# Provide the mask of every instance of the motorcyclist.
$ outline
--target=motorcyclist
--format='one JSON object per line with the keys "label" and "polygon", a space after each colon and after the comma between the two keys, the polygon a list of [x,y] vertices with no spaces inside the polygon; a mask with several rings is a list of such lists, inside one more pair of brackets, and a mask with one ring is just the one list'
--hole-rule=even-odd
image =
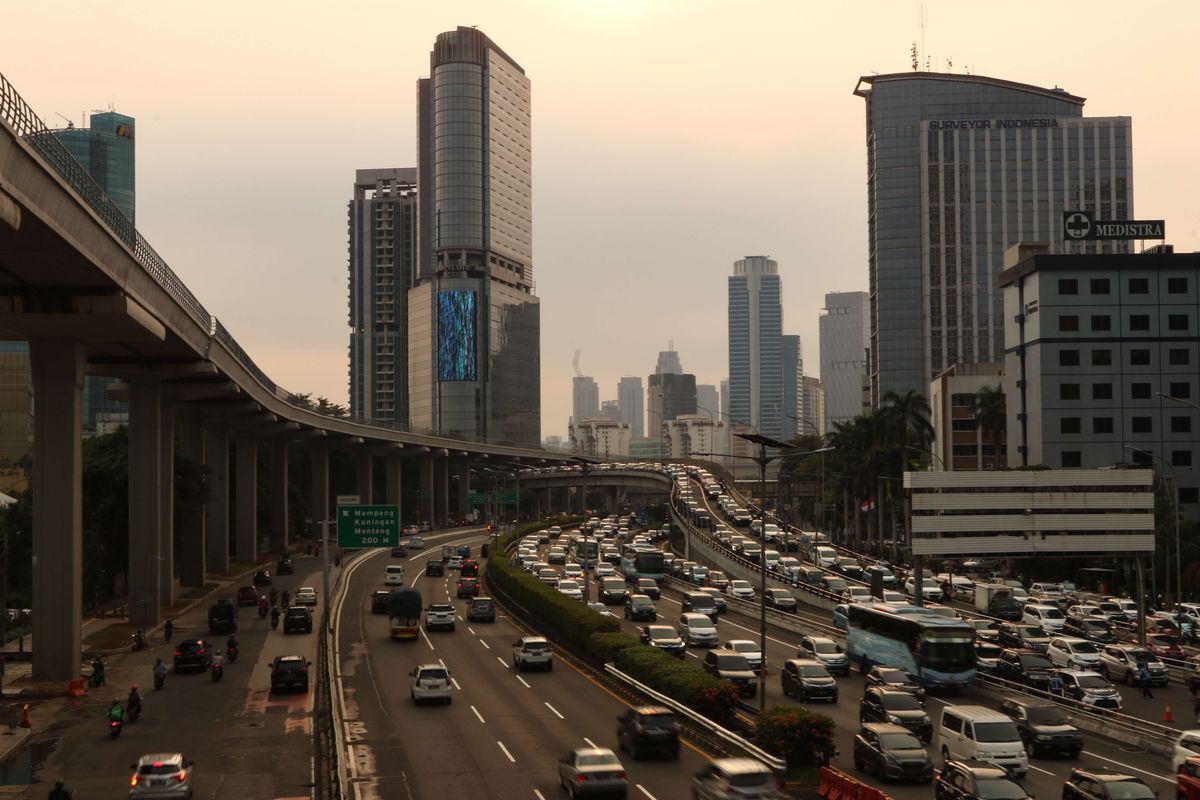
{"label": "motorcyclist", "polygon": [[270,605],[274,606],[277,605],[278,596],[278,592],[276,588],[272,587],[269,592],[269,597]]}
{"label": "motorcyclist", "polygon": [[126,703],[126,709],[131,716],[135,716],[140,715],[142,701],[142,697],[137,685],[133,685],[130,690]]}
{"label": "motorcyclist", "polygon": [[153,674],[156,680],[164,680],[167,673],[167,668],[160,657],[156,662],[153,668]]}
{"label": "motorcyclist", "polygon": [[259,598],[258,607],[260,616],[266,616],[269,608],[268,598],[264,595]]}
{"label": "motorcyclist", "polygon": [[63,779],[59,778],[54,782],[54,787],[49,793],[48,800],[71,800],[72,794],[65,788]]}
{"label": "motorcyclist", "polygon": [[284,608],[288,607],[290,598],[290,594],[288,590],[283,590],[281,595],[282,603],[281,603]]}
{"label": "motorcyclist", "polygon": [[146,644],[145,638],[144,629],[139,628],[134,635],[134,640],[136,649],[140,650],[144,648]]}
{"label": "motorcyclist", "polygon": [[97,655],[92,662],[93,673],[92,678],[92,682],[94,686],[102,686],[106,684],[105,675],[105,667],[101,657]]}
{"label": "motorcyclist", "polygon": [[280,611],[278,607],[273,607],[271,610],[271,622],[272,628],[277,627],[279,620],[280,615]]}
{"label": "motorcyclist", "polygon": [[163,632],[165,641],[169,643],[173,635],[174,626],[172,620],[167,620],[164,625]]}
{"label": "motorcyclist", "polygon": [[110,721],[123,723],[125,712],[122,706],[119,698],[114,698],[112,705],[108,711],[107,716]]}

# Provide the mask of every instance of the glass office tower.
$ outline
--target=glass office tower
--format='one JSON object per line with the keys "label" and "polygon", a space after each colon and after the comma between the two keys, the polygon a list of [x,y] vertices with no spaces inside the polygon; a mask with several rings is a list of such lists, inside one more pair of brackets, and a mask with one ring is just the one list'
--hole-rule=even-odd
{"label": "glass office tower", "polygon": [[749,424],[763,435],[780,440],[784,435],[785,412],[783,379],[781,282],[776,261],[765,256],[749,256],[734,263],[734,274],[728,278],[729,406],[727,424]]}

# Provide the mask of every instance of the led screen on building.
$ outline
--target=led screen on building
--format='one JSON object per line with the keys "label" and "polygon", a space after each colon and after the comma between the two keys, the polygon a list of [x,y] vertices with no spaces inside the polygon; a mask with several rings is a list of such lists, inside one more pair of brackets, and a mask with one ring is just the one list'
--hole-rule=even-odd
{"label": "led screen on building", "polygon": [[440,381],[477,381],[476,322],[476,292],[463,290],[444,290],[438,292],[438,372]]}

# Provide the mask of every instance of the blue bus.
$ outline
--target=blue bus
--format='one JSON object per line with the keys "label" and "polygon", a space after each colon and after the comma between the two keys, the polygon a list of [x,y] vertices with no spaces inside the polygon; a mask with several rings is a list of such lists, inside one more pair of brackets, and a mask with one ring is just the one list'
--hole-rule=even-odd
{"label": "blue bus", "polygon": [[897,613],[897,608],[884,604],[851,604],[848,609],[847,653],[850,659],[859,663],[865,673],[867,667],[877,664],[906,669],[926,688],[948,688],[968,686],[974,682],[976,670],[973,629],[961,620],[917,609],[904,609],[905,613]]}
{"label": "blue bus", "polygon": [[665,555],[663,551],[651,546],[626,544],[622,547],[621,556],[621,569],[627,581],[634,581],[639,578],[650,578],[660,583],[666,573],[665,564]]}

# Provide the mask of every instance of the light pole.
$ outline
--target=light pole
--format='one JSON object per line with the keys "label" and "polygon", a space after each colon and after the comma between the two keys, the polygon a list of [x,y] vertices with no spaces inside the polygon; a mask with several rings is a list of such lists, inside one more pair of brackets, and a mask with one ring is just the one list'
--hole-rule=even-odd
{"label": "light pole", "polygon": [[[572,460],[579,464],[583,478],[583,513],[586,521],[587,481],[591,466],[600,462],[580,456],[573,456]],[[585,555],[585,561],[583,565],[584,586],[583,591],[585,604],[591,601],[590,592],[590,571],[587,556]],[[593,541],[589,532],[587,537],[580,540],[584,542],[584,553],[590,555]],[[599,556],[597,551],[595,560],[598,564]],[[598,543],[596,546],[598,551]]]}
{"label": "light pole", "polygon": [[[821,451],[820,467],[819,510],[821,514],[819,521],[819,525],[822,530],[826,527],[823,513],[825,504],[824,485],[825,476],[824,461],[824,447]],[[787,417],[797,422],[800,422],[810,427],[813,431],[813,435],[817,436],[821,443],[824,444],[824,435],[818,430],[816,425],[809,420],[788,414]]]}
{"label": "light pole", "polygon": [[[1181,555],[1179,509],[1179,486],[1177,474],[1173,465],[1164,458],[1150,451],[1126,444],[1125,448],[1136,453],[1141,453],[1159,461],[1170,471],[1173,485],[1172,496],[1172,505],[1174,518],[1175,546],[1176,544],[1175,563],[1176,570],[1174,599],[1177,608],[1182,597],[1181,566]],[[1171,596],[1170,587],[1167,587],[1166,596]],[[1169,578],[1171,571],[1167,570],[1165,575]]]}

